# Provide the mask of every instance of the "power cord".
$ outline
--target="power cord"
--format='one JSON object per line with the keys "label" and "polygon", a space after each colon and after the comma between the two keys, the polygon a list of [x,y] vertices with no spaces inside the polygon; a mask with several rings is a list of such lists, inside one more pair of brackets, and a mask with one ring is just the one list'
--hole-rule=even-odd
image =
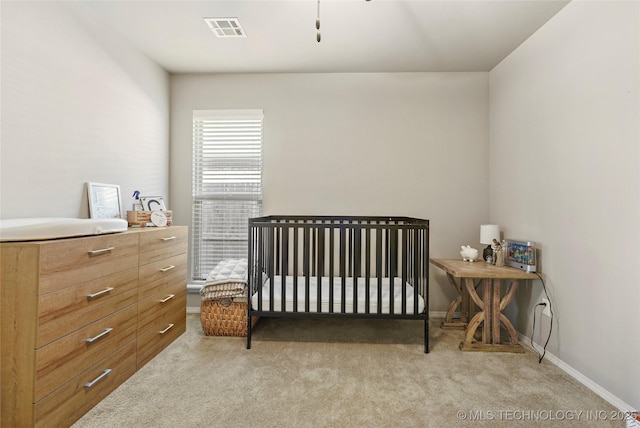
{"label": "power cord", "polygon": [[[549,297],[544,280],[539,273],[535,272],[542,284],[545,295],[549,303],[550,319],[550,326],[548,336],[545,343],[543,347],[543,352],[541,355],[538,351],[539,361],[537,362],[541,363],[546,353],[546,349],[550,339],[551,334],[553,327],[553,312],[551,303],[551,299]],[[533,338],[535,331],[535,326],[536,316],[535,309],[539,306],[545,307],[547,303],[539,303],[534,307],[533,328],[530,340],[532,349],[536,349],[533,344]]]}

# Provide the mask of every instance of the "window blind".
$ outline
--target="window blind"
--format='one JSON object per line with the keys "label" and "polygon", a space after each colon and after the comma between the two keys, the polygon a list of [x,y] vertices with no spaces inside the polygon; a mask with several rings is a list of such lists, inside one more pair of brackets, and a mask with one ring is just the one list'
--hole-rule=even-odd
{"label": "window blind", "polygon": [[209,111],[194,111],[193,120],[193,167],[192,246],[191,251],[192,259],[191,274],[193,282],[202,282],[217,263],[226,258],[246,258],[248,249],[248,219],[262,215],[262,145],[263,115],[262,110]]}

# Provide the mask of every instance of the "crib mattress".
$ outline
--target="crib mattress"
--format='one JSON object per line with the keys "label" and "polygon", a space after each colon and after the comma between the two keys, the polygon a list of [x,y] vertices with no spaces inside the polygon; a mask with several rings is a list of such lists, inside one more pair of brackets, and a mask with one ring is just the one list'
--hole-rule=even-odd
{"label": "crib mattress", "polygon": [[[378,278],[371,278],[369,293],[369,313],[390,314],[390,301],[393,300],[393,314],[402,314],[402,278],[394,278],[393,291],[392,296],[389,278],[383,278],[381,295],[379,300],[378,291]],[[328,313],[330,308],[329,289],[329,278],[321,278],[321,308],[318,312],[318,277],[309,277],[309,312],[315,312]],[[423,296],[418,295],[418,311],[414,313],[414,287],[406,282],[405,292],[406,298],[406,314],[421,314],[425,309]],[[294,277],[288,275],[285,279],[285,311],[294,312]],[[365,278],[358,278],[357,285],[357,291],[358,301],[355,306],[358,313],[366,313],[366,291]],[[345,281],[345,308],[344,313],[354,313],[353,291],[355,279],[347,277]],[[335,277],[333,287],[334,292],[333,299],[333,313],[342,313],[342,278]],[[298,277],[297,282],[297,312],[305,312],[306,277]],[[274,276],[274,282],[273,311],[282,311],[282,276]],[[269,305],[271,281],[267,280],[262,287],[262,310],[270,310]],[[252,308],[257,310],[259,299],[257,291],[252,297]],[[381,303],[381,308],[378,312],[378,299]]]}
{"label": "crib mattress", "polygon": [[0,220],[0,241],[24,241],[41,240],[112,233],[126,231],[128,226],[127,220],[121,219],[88,219],[66,218],[23,218],[21,219],[6,219]]}

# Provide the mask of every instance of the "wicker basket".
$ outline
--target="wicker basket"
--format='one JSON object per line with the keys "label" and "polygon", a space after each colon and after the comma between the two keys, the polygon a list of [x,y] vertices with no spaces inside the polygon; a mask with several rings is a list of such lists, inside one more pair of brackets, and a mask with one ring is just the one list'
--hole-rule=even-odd
{"label": "wicker basket", "polygon": [[[201,322],[204,333],[208,336],[247,336],[247,305],[246,301],[235,302],[230,299],[213,300],[205,299],[201,299]],[[252,327],[257,323],[259,317],[252,317]]]}

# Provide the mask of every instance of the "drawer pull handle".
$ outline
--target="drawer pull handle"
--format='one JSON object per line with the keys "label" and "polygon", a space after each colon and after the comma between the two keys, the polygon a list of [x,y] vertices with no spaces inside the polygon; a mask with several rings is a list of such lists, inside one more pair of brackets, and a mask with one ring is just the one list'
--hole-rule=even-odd
{"label": "drawer pull handle", "polygon": [[164,303],[170,300],[176,296],[174,294],[170,294],[170,295],[163,299],[162,299],[158,302],[163,303]]}
{"label": "drawer pull handle", "polygon": [[85,384],[85,388],[90,388],[110,373],[112,369],[105,369],[104,372],[92,381]]}
{"label": "drawer pull handle", "polygon": [[159,270],[162,272],[166,272],[171,270],[175,268],[177,266],[171,265],[162,269]]}
{"label": "drawer pull handle", "polygon": [[173,236],[169,237],[161,238],[162,241],[168,241],[176,239],[176,236]]}
{"label": "drawer pull handle", "polygon": [[107,288],[98,292],[90,294],[87,295],[87,299],[91,300],[92,299],[100,296],[113,290],[114,290],[114,287],[107,287]]}
{"label": "drawer pull handle", "polygon": [[86,342],[90,344],[104,336],[110,333],[113,329],[114,328],[106,328],[104,331],[95,336],[91,338],[86,339]]}
{"label": "drawer pull handle", "polygon": [[174,327],[174,324],[169,324],[166,328],[160,331],[159,330],[159,334],[163,335],[164,334],[170,330],[170,329]]}
{"label": "drawer pull handle", "polygon": [[101,249],[88,251],[89,256],[96,256],[102,254],[108,253],[115,249],[115,247],[109,247]]}

